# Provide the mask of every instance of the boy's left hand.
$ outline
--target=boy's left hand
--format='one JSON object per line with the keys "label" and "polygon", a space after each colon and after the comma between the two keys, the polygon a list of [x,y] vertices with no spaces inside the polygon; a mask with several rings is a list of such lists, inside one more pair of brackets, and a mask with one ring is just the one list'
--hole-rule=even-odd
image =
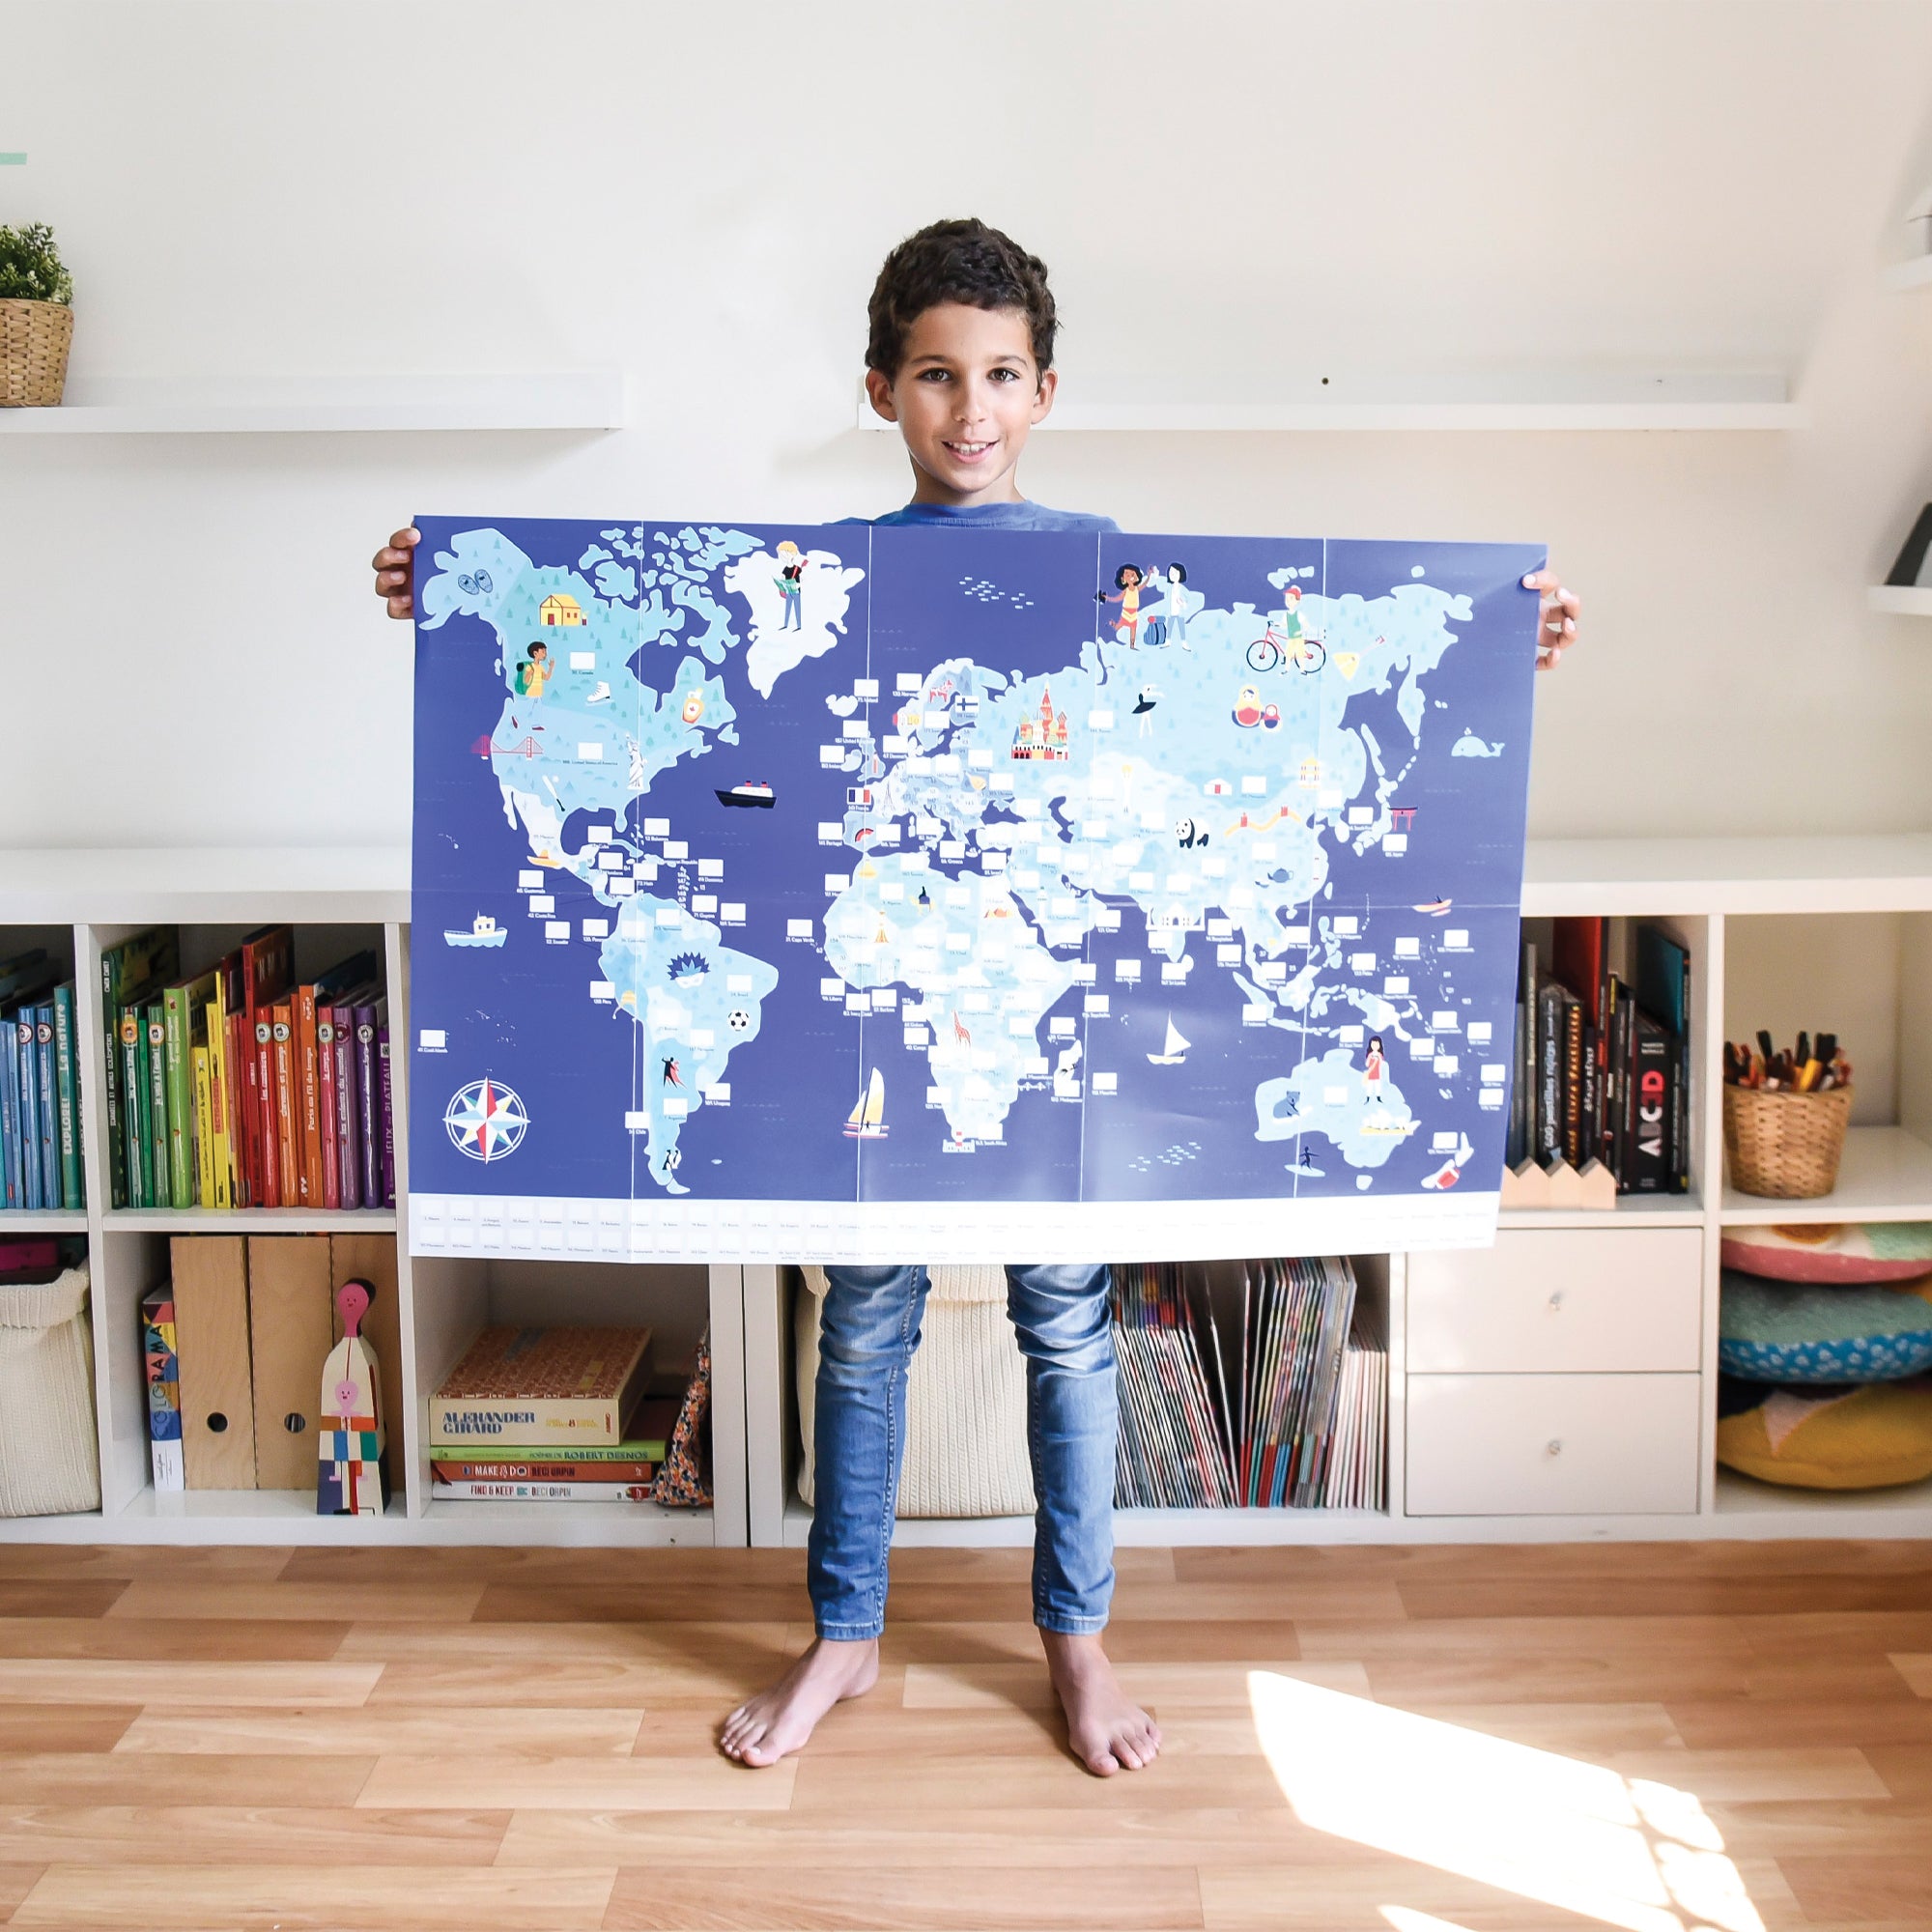
{"label": "boy's left hand", "polygon": [[1555,668],[1563,652],[1577,640],[1580,597],[1562,587],[1555,572],[1548,569],[1523,577],[1522,586],[1540,592],[1537,668],[1541,670]]}

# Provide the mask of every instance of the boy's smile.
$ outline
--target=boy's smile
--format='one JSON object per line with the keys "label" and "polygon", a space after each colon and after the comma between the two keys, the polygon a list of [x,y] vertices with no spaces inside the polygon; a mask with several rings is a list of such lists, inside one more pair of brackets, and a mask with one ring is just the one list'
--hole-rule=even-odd
{"label": "boy's smile", "polygon": [[988,310],[948,301],[923,311],[906,330],[904,358],[895,377],[869,371],[866,383],[876,412],[899,424],[916,474],[915,501],[971,505],[1022,500],[1013,474],[1032,426],[1049,413],[1056,383],[1055,372],[1037,370],[1026,313],[1016,308]]}

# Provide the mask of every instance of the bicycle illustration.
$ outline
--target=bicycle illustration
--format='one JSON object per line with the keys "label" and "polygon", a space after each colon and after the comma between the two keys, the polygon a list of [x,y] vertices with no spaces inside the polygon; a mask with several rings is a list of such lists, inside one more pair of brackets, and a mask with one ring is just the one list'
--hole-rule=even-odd
{"label": "bicycle illustration", "polygon": [[1305,674],[1319,671],[1326,662],[1325,648],[1319,639],[1303,635],[1289,637],[1276,632],[1270,622],[1262,637],[1247,646],[1246,663],[1257,672],[1267,672],[1292,665],[1296,671]]}

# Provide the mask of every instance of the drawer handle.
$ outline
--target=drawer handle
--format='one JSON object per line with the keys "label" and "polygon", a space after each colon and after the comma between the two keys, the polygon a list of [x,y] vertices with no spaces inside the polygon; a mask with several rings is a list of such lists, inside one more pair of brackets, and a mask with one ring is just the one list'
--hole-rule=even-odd
{"label": "drawer handle", "polygon": [[1552,1312],[1560,1312],[1563,1305],[1563,1292],[1559,1289],[1550,1293],[1548,1300],[1548,1307]]}
{"label": "drawer handle", "polygon": [[1561,1438],[1552,1438],[1546,1444],[1546,1453],[1552,1457],[1561,1456],[1563,1445]]}

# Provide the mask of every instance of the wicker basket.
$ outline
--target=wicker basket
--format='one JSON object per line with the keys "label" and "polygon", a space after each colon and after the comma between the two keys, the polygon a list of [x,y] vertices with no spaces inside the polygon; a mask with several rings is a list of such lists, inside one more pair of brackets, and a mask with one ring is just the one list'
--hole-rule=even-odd
{"label": "wicker basket", "polygon": [[1834,1188],[1852,1104],[1852,1088],[1846,1087],[1814,1094],[1773,1092],[1728,1085],[1723,1088],[1724,1143],[1731,1184],[1744,1193],[1759,1197],[1807,1199],[1830,1194]]}
{"label": "wicker basket", "polygon": [[0,299],[0,407],[57,406],[62,400],[73,323],[72,309],[60,304],[36,300],[12,298]]}

